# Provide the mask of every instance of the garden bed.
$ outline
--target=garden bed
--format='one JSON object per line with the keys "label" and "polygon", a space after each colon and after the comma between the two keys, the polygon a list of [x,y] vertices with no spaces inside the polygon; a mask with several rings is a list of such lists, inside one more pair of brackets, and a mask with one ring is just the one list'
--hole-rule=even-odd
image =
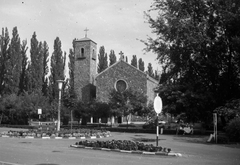
{"label": "garden bed", "polygon": [[111,135],[110,131],[101,130],[85,129],[76,129],[76,130],[69,131],[71,130],[52,131],[31,130],[25,131],[15,131],[11,130],[2,132],[0,134],[1,137],[11,137],[36,138],[45,138],[43,137],[52,138],[59,138],[57,139],[66,138],[78,139],[93,138],[100,138],[107,137],[111,136]]}
{"label": "garden bed", "polygon": [[110,151],[126,153],[139,154],[159,155],[170,156],[181,156],[181,154],[175,153],[171,153],[171,149],[169,148],[164,148],[160,146],[155,146],[151,144],[145,144],[140,142],[136,142],[128,140],[121,140],[101,141],[94,141],[84,140],[86,141],[81,141],[77,142],[73,145],[69,146],[71,147],[78,148],[90,149],[97,150]]}

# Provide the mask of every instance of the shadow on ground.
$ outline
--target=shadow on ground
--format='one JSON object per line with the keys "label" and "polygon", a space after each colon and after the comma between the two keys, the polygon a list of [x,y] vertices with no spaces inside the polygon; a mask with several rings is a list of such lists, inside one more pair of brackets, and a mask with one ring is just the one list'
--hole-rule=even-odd
{"label": "shadow on ground", "polygon": [[178,136],[174,136],[173,139],[178,141],[182,141],[194,143],[206,143],[208,138],[208,136],[204,136],[192,135],[176,135]]}

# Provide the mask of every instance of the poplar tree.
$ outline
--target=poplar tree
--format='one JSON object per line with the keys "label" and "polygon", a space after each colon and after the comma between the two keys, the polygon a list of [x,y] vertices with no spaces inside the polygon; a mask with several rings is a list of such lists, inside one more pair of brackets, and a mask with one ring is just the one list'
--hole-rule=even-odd
{"label": "poplar tree", "polygon": [[42,45],[41,41],[40,43],[38,42],[36,32],[34,32],[31,39],[31,44],[30,55],[31,59],[29,71],[30,71],[30,80],[31,82],[30,87],[30,91],[38,90],[42,90],[42,86],[43,82],[42,83],[43,71],[43,57],[41,53]]}
{"label": "poplar tree", "polygon": [[155,69],[154,78],[159,81],[160,76],[159,75],[158,71],[156,70]]}
{"label": "poplar tree", "polygon": [[18,32],[17,27],[14,27],[12,33],[12,38],[9,47],[9,60],[7,66],[7,70],[8,70],[6,75],[7,77],[7,83],[6,81],[7,87],[6,87],[8,91],[8,92],[12,94],[13,93],[18,94],[19,90],[20,77],[21,71],[22,59],[21,55],[20,38]]}
{"label": "poplar tree", "polygon": [[19,89],[19,93],[22,93],[23,91],[27,91],[27,83],[28,85],[27,77],[28,73],[27,75],[27,70],[28,58],[26,53],[28,49],[27,44],[27,40],[23,40],[21,46],[21,52],[22,60],[21,71],[20,80]]}
{"label": "poplar tree", "polygon": [[131,61],[131,65],[137,68],[137,56],[135,55],[134,54]]}
{"label": "poplar tree", "polygon": [[109,58],[110,62],[109,66],[110,66],[116,62],[116,56],[114,50],[110,50]]}
{"label": "poplar tree", "polygon": [[64,60],[63,53],[61,49],[61,42],[58,36],[54,41],[54,49],[53,53],[51,57],[51,64],[50,62],[51,69],[51,73],[49,79],[50,83],[49,81],[50,89],[49,88],[50,95],[50,100],[56,99],[58,95],[58,87],[57,80],[64,80]]}
{"label": "poplar tree", "polygon": [[105,53],[104,60],[104,65],[105,66],[104,69],[105,67],[104,71],[107,67],[108,69],[108,58],[107,53]]}
{"label": "poplar tree", "polygon": [[152,65],[151,63],[148,63],[148,67],[147,74],[152,77],[154,78],[154,74],[153,70]]}
{"label": "poplar tree", "polygon": [[101,46],[99,50],[98,59],[98,73],[100,73],[108,67],[107,54],[106,55],[104,46]]}
{"label": "poplar tree", "polygon": [[68,65],[69,69],[69,88],[70,92],[73,92],[74,90],[74,66],[75,60],[74,49],[70,49],[69,52],[69,61]]}
{"label": "poplar tree", "polygon": [[48,78],[47,76],[49,72],[48,61],[49,63],[49,49],[48,45],[46,41],[44,41],[41,53],[43,57],[43,68],[42,83],[43,83],[42,86],[42,92],[44,96],[47,96],[48,94]]}
{"label": "poplar tree", "polygon": [[10,38],[9,37],[8,29],[6,27],[4,31],[4,28],[2,28],[2,33],[0,37],[0,94],[3,95],[1,94],[5,93],[6,77],[7,70],[7,66],[9,58],[8,50]]}
{"label": "poplar tree", "polygon": [[140,70],[144,72],[145,71],[144,62],[141,57],[138,61],[138,65],[139,69]]}

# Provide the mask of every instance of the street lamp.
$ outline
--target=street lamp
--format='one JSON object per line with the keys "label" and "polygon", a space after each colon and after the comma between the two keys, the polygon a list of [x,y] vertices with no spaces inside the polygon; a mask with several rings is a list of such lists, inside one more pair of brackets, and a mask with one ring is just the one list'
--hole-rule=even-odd
{"label": "street lamp", "polygon": [[61,99],[61,94],[62,86],[64,81],[62,80],[57,80],[58,84],[59,93],[59,97],[58,110],[58,120],[57,127],[57,131],[60,131],[60,122],[61,124],[60,117],[60,113]]}
{"label": "street lamp", "polygon": [[158,142],[159,128],[158,119],[158,115],[161,113],[162,109],[162,101],[160,97],[158,95],[158,93],[154,100],[154,109],[157,114],[157,129],[156,127],[157,131],[156,142],[156,146],[158,146]]}

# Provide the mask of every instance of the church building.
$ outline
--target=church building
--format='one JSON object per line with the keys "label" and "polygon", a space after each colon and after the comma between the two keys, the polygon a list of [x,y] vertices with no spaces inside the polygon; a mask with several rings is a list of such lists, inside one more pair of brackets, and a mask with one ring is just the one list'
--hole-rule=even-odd
{"label": "church building", "polygon": [[99,74],[97,74],[97,43],[92,40],[85,35],[85,38],[80,39],[75,41],[74,48],[75,55],[74,82],[74,89],[76,93],[79,100],[86,102],[96,98],[96,100],[104,102],[109,102],[109,93],[114,89],[119,91],[123,91],[130,88],[139,92],[148,97],[148,101],[153,101],[155,96],[154,90],[158,85],[158,81],[152,78],[145,73],[133,66],[126,62],[122,56],[117,62],[110,66]]}

